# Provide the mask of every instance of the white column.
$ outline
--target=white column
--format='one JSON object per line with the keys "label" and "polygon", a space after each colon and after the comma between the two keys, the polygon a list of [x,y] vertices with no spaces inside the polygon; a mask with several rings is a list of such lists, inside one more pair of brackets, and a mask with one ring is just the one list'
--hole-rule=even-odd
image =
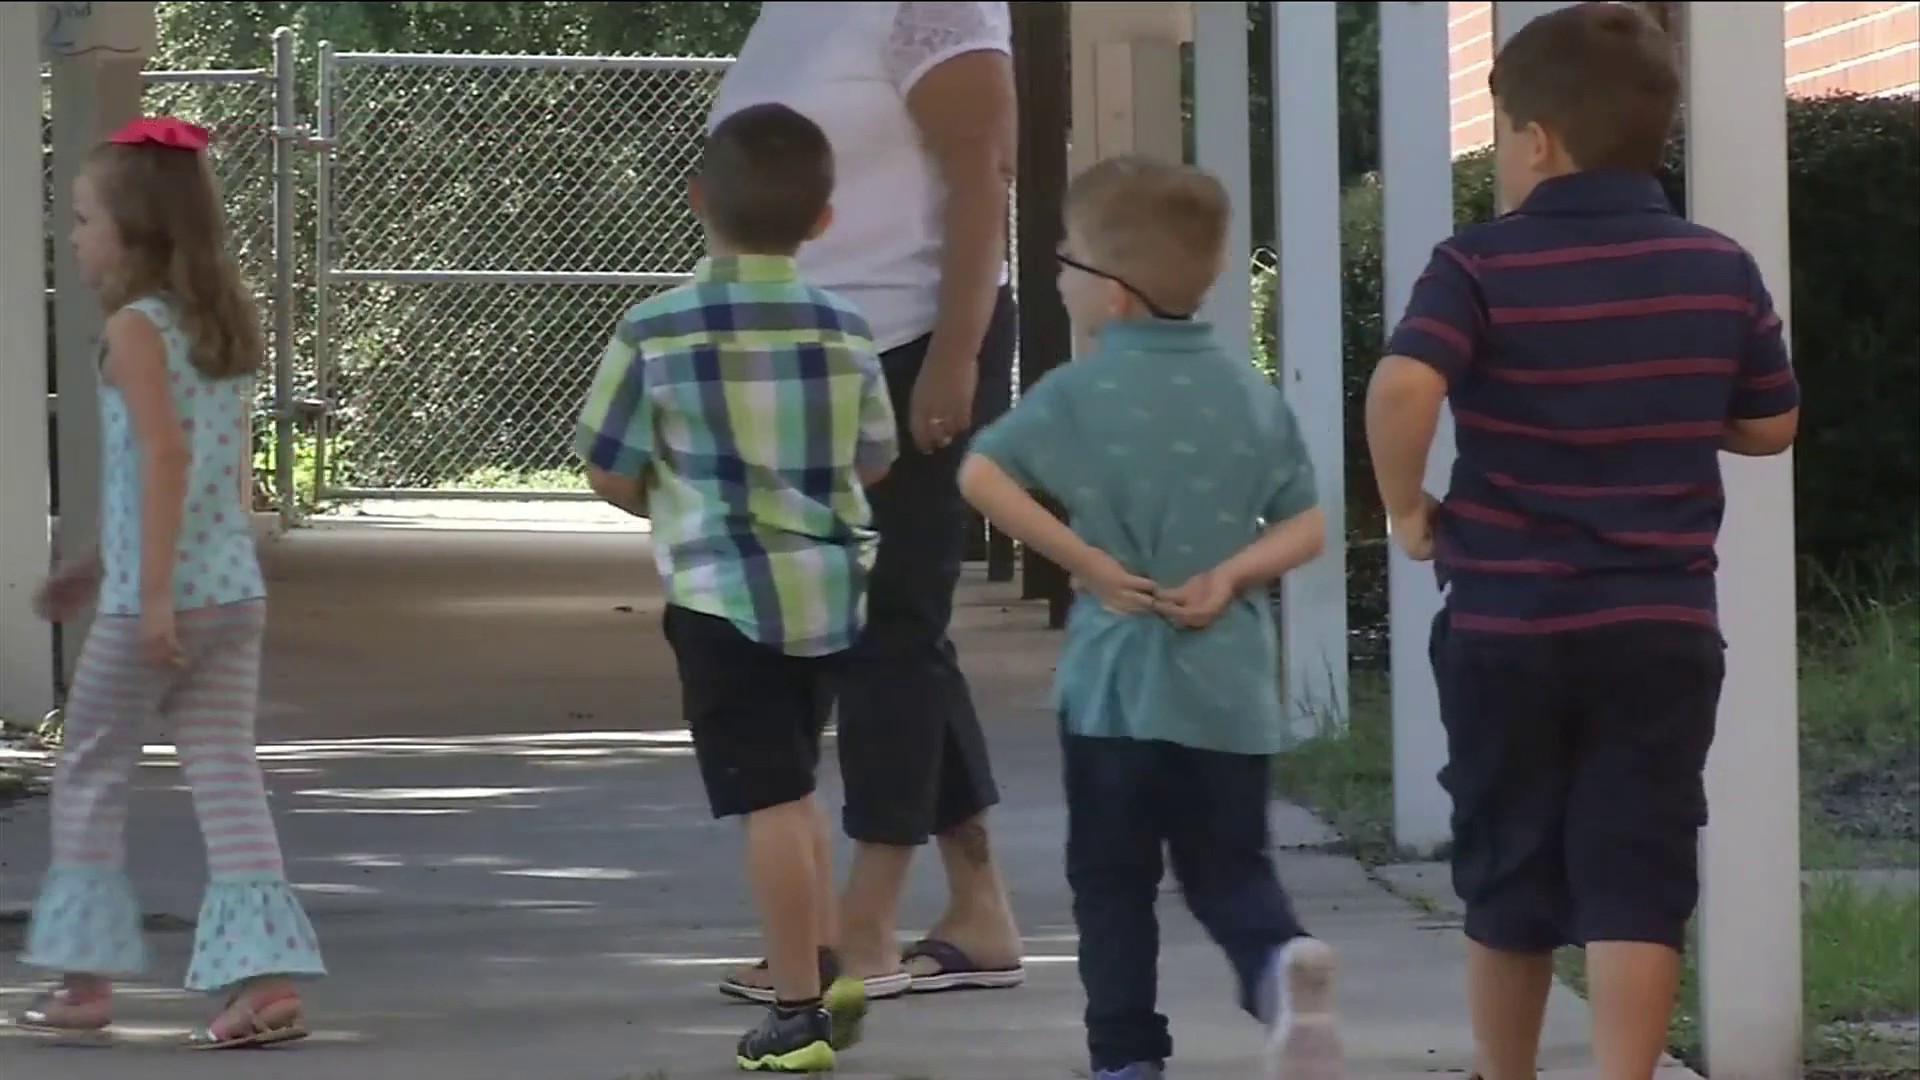
{"label": "white column", "polygon": [[[1801,1075],[1803,1037],[1794,500],[1791,454],[1765,459],[1723,457],[1727,507],[1720,548],[1720,612],[1728,650],[1718,738],[1708,765],[1711,822],[1703,841],[1704,896],[1700,922],[1704,1033],[1708,1070],[1714,1075],[1756,1080],[1787,1080]],[[1688,3],[1687,8],[1687,187],[1691,217],[1742,242],[1755,256],[1782,319],[1791,324],[1783,7],[1775,2]]]}
{"label": "white column", "polygon": [[[1436,244],[1454,231],[1447,4],[1388,1],[1381,10],[1381,146],[1384,183],[1383,263],[1385,324],[1389,331],[1403,313],[1413,286]],[[1390,669],[1393,736],[1395,841],[1413,851],[1430,851],[1450,841],[1450,801],[1437,780],[1447,753],[1428,647],[1432,624],[1443,604],[1431,566],[1413,562],[1389,546]],[[1446,492],[1455,455],[1451,410],[1443,410],[1427,465],[1425,484],[1435,494]],[[1532,1],[1494,3],[1496,48],[1527,22],[1566,3]]]}
{"label": "white column", "polygon": [[[1448,16],[1447,4],[1388,1],[1380,11],[1381,145],[1384,197],[1383,294],[1387,332],[1398,322],[1435,245],[1455,231],[1450,143]],[[1437,778],[1447,756],[1428,644],[1432,624],[1442,605],[1432,564],[1414,562],[1389,543],[1389,608],[1395,841],[1403,848],[1426,853],[1450,841],[1450,803]],[[1443,410],[1426,472],[1427,491],[1444,493],[1455,454],[1450,410]]]}
{"label": "white column", "polygon": [[1194,5],[1193,64],[1196,163],[1222,180],[1232,201],[1233,215],[1228,238],[1227,269],[1209,297],[1201,316],[1213,324],[1219,340],[1233,355],[1251,357],[1251,156],[1248,59],[1249,11],[1243,0],[1204,0]]}
{"label": "white column", "polygon": [[43,177],[40,153],[27,151],[41,144],[40,4],[0,6],[0,145],[9,148],[0,155],[0,456],[0,602],[0,718],[35,724],[53,707],[52,633],[30,610],[31,593],[46,574],[50,562],[48,421],[46,355]]}
{"label": "white column", "polygon": [[1279,250],[1276,304],[1281,386],[1298,419],[1316,470],[1320,503],[1328,521],[1325,554],[1290,574],[1283,585],[1281,625],[1289,712],[1296,736],[1312,736],[1327,726],[1343,727],[1349,708],[1347,614],[1341,218],[1336,4],[1322,0],[1302,0],[1272,5],[1276,226]]}
{"label": "white column", "polygon": [[1140,153],[1178,162],[1184,158],[1184,122],[1182,117],[1180,47],[1192,29],[1192,15],[1185,3],[1147,4],[1074,0],[1070,7],[1072,118],[1069,170],[1076,174],[1102,159],[1124,153]]}
{"label": "white column", "polygon": [[[55,300],[53,314],[57,369],[57,456],[60,508],[55,544],[62,558],[77,553],[97,537],[100,467],[97,380],[97,354],[103,322],[97,298],[84,282],[65,236],[72,217],[71,186],[87,153],[107,134],[139,114],[143,83],[141,72],[152,43],[152,3],[146,3],[46,4],[62,11],[65,37],[52,51],[52,208]],[[64,627],[62,653],[69,674],[77,661],[87,622],[77,621]]]}
{"label": "white column", "polygon": [[[1447,4],[1389,1],[1381,9],[1382,147],[1384,183],[1384,307],[1388,332],[1400,317],[1435,244],[1454,231]],[[1432,851],[1450,841],[1450,801],[1437,777],[1446,759],[1446,742],[1428,650],[1432,624],[1443,604],[1431,565],[1415,563],[1389,545],[1389,570],[1395,835],[1397,845],[1418,852]],[[1438,495],[1447,491],[1456,452],[1450,409],[1443,408],[1427,467],[1425,487]],[[1494,3],[1495,49],[1533,18],[1568,4],[1536,1]]]}

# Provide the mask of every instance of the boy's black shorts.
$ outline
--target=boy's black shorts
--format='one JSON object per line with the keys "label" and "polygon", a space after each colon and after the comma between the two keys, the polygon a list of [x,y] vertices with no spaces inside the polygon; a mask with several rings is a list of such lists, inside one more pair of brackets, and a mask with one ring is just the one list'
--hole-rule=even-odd
{"label": "boy's black shorts", "polygon": [[728,620],[669,604],[664,615],[664,633],[674,653],[682,686],[683,708],[713,814],[717,818],[740,816],[803,799],[815,791],[821,735],[831,709],[830,675],[835,657],[795,657],[749,638]]}
{"label": "boy's black shorts", "polygon": [[1708,819],[1703,772],[1714,732],[1725,668],[1722,639],[1712,627],[1644,621],[1555,634],[1525,635],[1454,630],[1444,610],[1434,624],[1430,646],[1450,755],[1439,779],[1453,799],[1453,885],[1467,907],[1466,932],[1472,941],[1503,951],[1533,953],[1598,941],[1652,943],[1683,949],[1686,928],[1699,899],[1697,835]]}

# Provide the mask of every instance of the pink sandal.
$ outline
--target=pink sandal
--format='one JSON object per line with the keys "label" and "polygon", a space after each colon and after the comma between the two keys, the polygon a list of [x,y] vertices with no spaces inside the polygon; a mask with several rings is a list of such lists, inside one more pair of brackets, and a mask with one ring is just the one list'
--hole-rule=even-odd
{"label": "pink sandal", "polygon": [[304,1026],[302,1005],[298,993],[290,988],[251,996],[243,990],[230,999],[225,1009],[206,1027],[192,1033],[188,1041],[191,1049],[210,1050],[262,1047],[304,1039],[310,1034]]}
{"label": "pink sandal", "polygon": [[64,1036],[89,1036],[104,1035],[111,1023],[112,1004],[110,991],[80,994],[65,985],[42,994],[15,1016],[16,1024],[25,1029]]}

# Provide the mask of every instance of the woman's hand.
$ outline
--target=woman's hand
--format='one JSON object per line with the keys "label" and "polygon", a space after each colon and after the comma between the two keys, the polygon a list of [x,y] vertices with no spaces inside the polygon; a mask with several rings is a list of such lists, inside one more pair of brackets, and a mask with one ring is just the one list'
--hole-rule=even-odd
{"label": "woman's hand", "polygon": [[918,375],[911,394],[909,429],[916,445],[924,454],[945,448],[968,431],[973,423],[972,412],[978,380],[978,360],[972,356],[935,357],[930,355]]}
{"label": "woman's hand", "polygon": [[917,448],[924,453],[944,448],[965,437],[972,427],[981,350],[999,298],[1001,276],[1005,267],[1009,199],[1017,156],[1017,101],[1010,55],[985,48],[955,55],[930,68],[907,92],[907,109],[947,192],[941,226],[941,278],[937,316],[926,359],[911,395],[908,429]]}

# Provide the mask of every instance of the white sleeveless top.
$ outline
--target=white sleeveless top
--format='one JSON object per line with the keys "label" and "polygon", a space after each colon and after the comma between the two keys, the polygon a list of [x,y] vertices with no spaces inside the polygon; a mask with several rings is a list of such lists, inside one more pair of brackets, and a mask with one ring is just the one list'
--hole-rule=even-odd
{"label": "white sleeveless top", "polygon": [[937,318],[946,189],[905,104],[908,93],[927,72],[950,58],[986,49],[1011,55],[1011,16],[1006,2],[938,2],[905,0],[898,2],[766,3],[721,87],[709,120],[710,128],[741,109],[765,103],[781,103],[809,117],[823,129],[833,146],[836,162],[835,215],[829,230],[799,251],[800,269],[808,283],[840,294],[863,310],[882,352],[930,334]]}
{"label": "white sleeveless top", "polygon": [[[175,611],[186,611],[265,598],[265,589],[246,492],[251,483],[249,413],[255,381],[251,375],[215,381],[200,373],[190,362],[191,345],[170,302],[150,296],[126,306],[146,316],[162,339],[173,408],[185,434],[189,460],[173,581]],[[123,395],[102,378],[99,394],[103,474],[100,546],[103,573],[97,609],[104,616],[133,616],[141,613],[142,481],[139,450]]]}

